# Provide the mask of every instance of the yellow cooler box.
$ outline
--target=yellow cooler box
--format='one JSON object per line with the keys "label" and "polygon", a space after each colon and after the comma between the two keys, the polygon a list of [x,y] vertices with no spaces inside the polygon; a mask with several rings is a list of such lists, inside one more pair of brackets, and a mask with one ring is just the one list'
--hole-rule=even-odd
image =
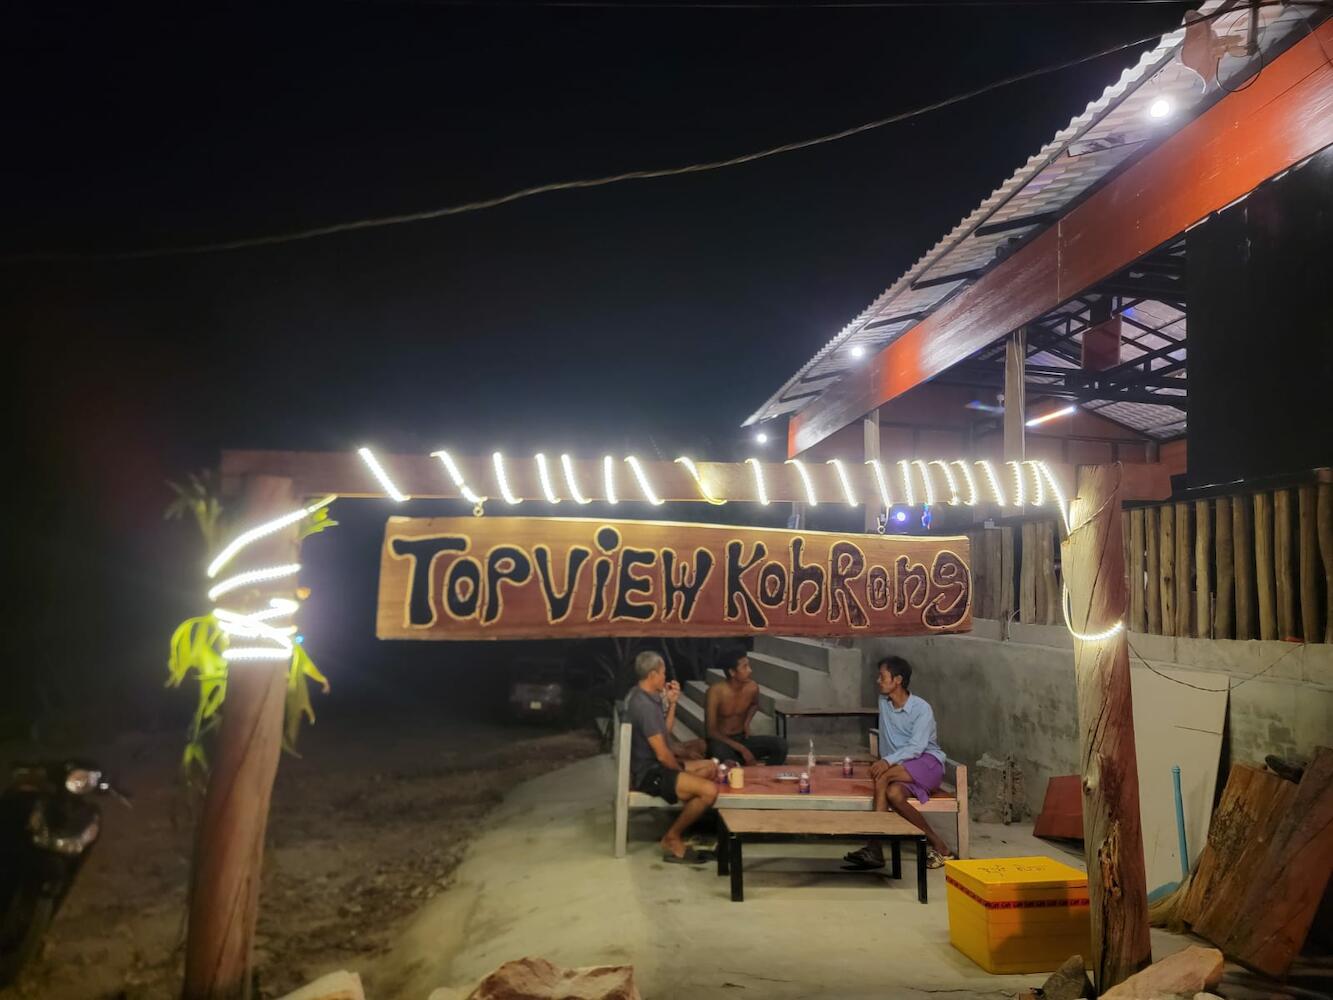
{"label": "yellow cooler box", "polygon": [[1045,857],[948,861],[945,866],[951,943],[990,973],[1027,973],[1053,971],[1075,953],[1088,957],[1091,943],[1087,879],[1085,873]]}

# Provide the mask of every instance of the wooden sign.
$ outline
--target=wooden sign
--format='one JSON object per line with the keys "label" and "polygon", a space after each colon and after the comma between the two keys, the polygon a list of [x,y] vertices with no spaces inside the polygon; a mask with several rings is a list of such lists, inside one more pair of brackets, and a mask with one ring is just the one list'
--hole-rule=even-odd
{"label": "wooden sign", "polygon": [[912,635],[967,631],[971,628],[972,586],[967,539],[811,532],[683,523],[589,519],[487,517],[422,519],[394,517],[388,520],[382,554],[377,630],[379,638],[457,640],[636,635],[748,635],[762,632],[811,636]]}

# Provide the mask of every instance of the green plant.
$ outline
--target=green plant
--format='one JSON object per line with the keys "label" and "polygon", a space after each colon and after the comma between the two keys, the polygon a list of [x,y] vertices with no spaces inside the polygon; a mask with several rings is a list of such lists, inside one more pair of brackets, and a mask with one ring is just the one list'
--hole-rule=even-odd
{"label": "green plant", "polygon": [[[199,697],[188,731],[181,766],[189,783],[208,773],[208,759],[204,744],[207,736],[221,721],[226,694],[229,664],[224,655],[230,640],[213,613],[187,619],[175,629],[170,642],[167,685],[176,688],[192,677],[198,682]],[[177,495],[165,512],[166,519],[180,519],[192,515],[203,536],[210,556],[220,549],[225,533],[224,509],[215,492],[212,475],[208,472],[190,476],[186,484],[167,483]],[[327,694],[330,682],[317,667],[302,644],[295,644],[287,668],[287,690],[284,709],[283,749],[294,754],[303,717],[313,723],[315,716],[309,690],[310,681],[319,685]],[[323,505],[298,522],[297,537],[303,539],[338,525]]]}

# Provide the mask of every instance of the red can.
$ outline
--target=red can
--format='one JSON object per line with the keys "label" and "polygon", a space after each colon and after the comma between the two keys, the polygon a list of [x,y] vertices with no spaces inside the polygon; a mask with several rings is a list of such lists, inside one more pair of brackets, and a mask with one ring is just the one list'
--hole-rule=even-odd
{"label": "red can", "polygon": [[849,778],[853,776],[853,766],[851,756],[845,756],[842,765],[842,777]]}
{"label": "red can", "polygon": [[727,778],[728,766],[724,761],[718,764],[716,775],[717,784],[723,785],[727,785]]}

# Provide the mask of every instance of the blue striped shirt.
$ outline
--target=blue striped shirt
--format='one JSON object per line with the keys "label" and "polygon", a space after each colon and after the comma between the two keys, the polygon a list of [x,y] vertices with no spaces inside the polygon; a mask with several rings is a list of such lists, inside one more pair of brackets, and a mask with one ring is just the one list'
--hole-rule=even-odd
{"label": "blue striped shirt", "polygon": [[944,764],[945,756],[937,741],[937,728],[932,709],[922,698],[911,694],[901,708],[895,707],[889,697],[881,695],[879,699],[879,716],[880,754],[889,764],[897,764],[928,753]]}

